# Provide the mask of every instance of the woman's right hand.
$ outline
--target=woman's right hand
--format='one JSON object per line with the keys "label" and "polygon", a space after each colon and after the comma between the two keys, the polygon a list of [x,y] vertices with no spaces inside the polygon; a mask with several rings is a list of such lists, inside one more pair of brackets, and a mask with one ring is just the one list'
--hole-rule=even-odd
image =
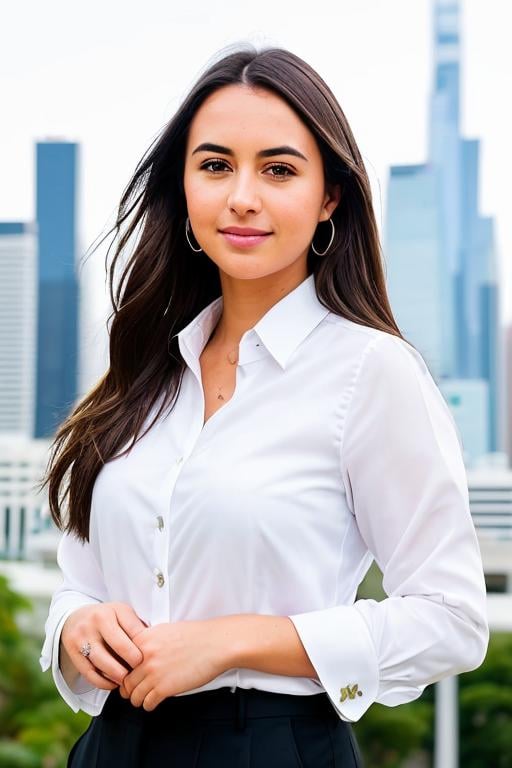
{"label": "woman's right hand", "polygon": [[[108,690],[112,690],[122,683],[126,674],[138,665],[143,659],[142,653],[133,641],[134,637],[147,626],[137,615],[128,603],[111,602],[84,606],[73,611],[64,623],[60,639],[60,668],[67,683],[71,677],[70,663],[77,677],[78,672],[95,687]],[[88,641],[91,647],[89,656],[85,657],[81,652],[81,648]]]}

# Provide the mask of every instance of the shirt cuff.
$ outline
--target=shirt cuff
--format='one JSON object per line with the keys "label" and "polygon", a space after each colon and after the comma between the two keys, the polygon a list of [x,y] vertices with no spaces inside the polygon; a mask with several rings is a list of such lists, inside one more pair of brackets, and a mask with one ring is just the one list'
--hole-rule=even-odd
{"label": "shirt cuff", "polygon": [[88,714],[94,716],[99,714],[110,691],[97,688],[81,675],[76,678],[71,687],[67,684],[59,666],[59,652],[60,638],[65,621],[78,607],[74,606],[65,612],[58,623],[51,641],[51,654],[47,655],[49,645],[45,643],[45,647],[39,661],[43,672],[51,667],[52,674],[57,690],[71,709],[76,713],[81,709]]}
{"label": "shirt cuff", "polygon": [[317,673],[320,682],[332,703],[340,719],[352,722],[357,722],[376,699],[379,687],[379,670],[376,650],[368,627],[363,617],[353,606],[335,606],[330,608],[307,612],[288,616],[293,622],[308,656]]}

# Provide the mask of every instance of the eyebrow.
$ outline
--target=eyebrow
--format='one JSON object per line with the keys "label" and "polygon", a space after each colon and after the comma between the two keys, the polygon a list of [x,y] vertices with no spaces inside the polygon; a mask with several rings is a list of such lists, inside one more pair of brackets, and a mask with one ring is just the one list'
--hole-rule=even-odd
{"label": "eyebrow", "polygon": [[[275,147],[262,150],[257,153],[257,158],[263,158],[286,154],[298,157],[306,161],[307,163],[307,159],[303,154],[293,147],[286,145]],[[230,148],[212,143],[205,142],[199,145],[193,150],[192,154],[203,151],[215,152],[228,155],[233,157],[234,153]]]}

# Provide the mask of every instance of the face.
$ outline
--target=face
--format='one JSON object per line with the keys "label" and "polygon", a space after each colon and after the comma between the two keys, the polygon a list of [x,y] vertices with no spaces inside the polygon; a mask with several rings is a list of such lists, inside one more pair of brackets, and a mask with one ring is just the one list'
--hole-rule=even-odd
{"label": "face", "polygon": [[[188,213],[193,237],[222,273],[236,279],[255,279],[285,271],[307,275],[306,262],[309,247],[319,221],[327,220],[339,201],[340,190],[338,185],[328,193],[325,183],[321,154],[314,136],[284,100],[270,91],[250,88],[244,85],[229,85],[218,89],[205,100],[191,122],[187,141],[184,174],[184,186]],[[258,229],[264,234],[259,237],[229,235],[221,231],[232,228]]]}

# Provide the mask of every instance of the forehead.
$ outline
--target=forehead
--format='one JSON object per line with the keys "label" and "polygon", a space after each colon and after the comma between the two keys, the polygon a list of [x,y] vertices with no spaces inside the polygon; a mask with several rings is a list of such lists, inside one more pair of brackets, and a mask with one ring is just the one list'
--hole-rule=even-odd
{"label": "forehead", "polygon": [[188,135],[187,150],[192,151],[198,143],[206,141],[227,145],[235,150],[251,144],[255,150],[285,144],[292,144],[298,149],[310,155],[314,153],[317,148],[315,137],[285,100],[273,92],[260,87],[254,88],[243,85],[227,85],[215,91],[207,97],[192,119]]}

